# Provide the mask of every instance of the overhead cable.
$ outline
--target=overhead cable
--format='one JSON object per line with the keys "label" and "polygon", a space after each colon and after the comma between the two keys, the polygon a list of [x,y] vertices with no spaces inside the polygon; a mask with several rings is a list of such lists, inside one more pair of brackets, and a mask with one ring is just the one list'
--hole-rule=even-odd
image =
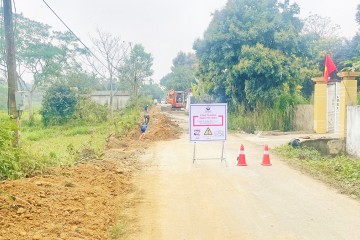
{"label": "overhead cable", "polygon": [[59,16],[49,5],[45,0],[42,0],[44,3],[53,13],[63,24],[76,38],[90,53],[92,55],[104,66],[107,68],[107,66],[92,52],[81,40],[68,26]]}

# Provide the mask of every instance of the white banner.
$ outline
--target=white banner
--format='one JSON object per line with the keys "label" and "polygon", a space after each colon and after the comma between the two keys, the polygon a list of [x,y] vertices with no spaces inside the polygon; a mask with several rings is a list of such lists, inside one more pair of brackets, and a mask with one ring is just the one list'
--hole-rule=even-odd
{"label": "white banner", "polygon": [[191,104],[189,113],[190,119],[190,141],[225,141],[227,137],[227,103],[220,103],[218,104]]}

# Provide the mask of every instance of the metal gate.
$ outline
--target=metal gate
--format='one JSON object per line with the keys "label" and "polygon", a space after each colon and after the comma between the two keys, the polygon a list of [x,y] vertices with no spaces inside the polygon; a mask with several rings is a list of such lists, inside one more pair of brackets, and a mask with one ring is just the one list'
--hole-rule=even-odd
{"label": "metal gate", "polygon": [[339,133],[340,125],[340,83],[338,82],[332,82],[327,85],[327,132],[330,133],[335,133],[335,134]]}

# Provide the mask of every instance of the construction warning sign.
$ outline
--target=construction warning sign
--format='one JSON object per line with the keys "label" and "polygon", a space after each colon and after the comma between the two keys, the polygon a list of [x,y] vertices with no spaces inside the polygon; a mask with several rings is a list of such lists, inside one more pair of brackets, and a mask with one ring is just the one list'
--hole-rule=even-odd
{"label": "construction warning sign", "polygon": [[204,135],[212,135],[212,133],[209,127],[208,127],[205,132]]}
{"label": "construction warning sign", "polygon": [[190,141],[222,141],[226,140],[227,134],[227,103],[220,103],[218,104],[191,104],[189,109],[190,123]]}

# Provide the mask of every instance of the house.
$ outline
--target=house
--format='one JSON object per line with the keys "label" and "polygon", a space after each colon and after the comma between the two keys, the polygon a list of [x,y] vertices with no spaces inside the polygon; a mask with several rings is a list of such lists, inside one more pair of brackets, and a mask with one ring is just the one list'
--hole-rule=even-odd
{"label": "house", "polygon": [[[113,96],[113,109],[117,110],[125,107],[126,104],[130,98],[130,94],[128,92],[120,91],[114,91],[112,92]],[[106,105],[110,105],[110,95],[111,91],[95,91],[90,94],[90,99],[99,104]]]}

